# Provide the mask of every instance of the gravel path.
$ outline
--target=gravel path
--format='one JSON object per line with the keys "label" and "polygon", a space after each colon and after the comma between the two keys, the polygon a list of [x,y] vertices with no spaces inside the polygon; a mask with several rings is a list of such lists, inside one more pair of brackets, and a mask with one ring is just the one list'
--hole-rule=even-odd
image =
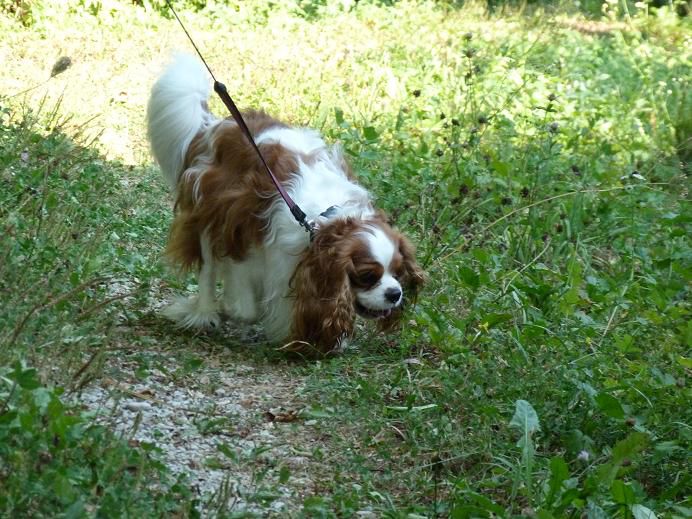
{"label": "gravel path", "polygon": [[[106,424],[133,443],[152,442],[162,450],[162,459],[174,473],[186,473],[193,488],[198,491],[205,513],[220,509],[245,510],[276,516],[299,510],[304,497],[313,493],[316,477],[324,470],[311,454],[317,445],[324,451],[316,421],[304,417],[301,395],[304,379],[293,370],[282,366],[241,364],[204,351],[195,351],[193,366],[181,364],[180,356],[164,352],[144,353],[140,350],[130,350],[125,353],[111,356],[103,370],[104,377],[83,389],[75,398],[84,408],[96,413],[98,422]],[[151,355],[149,366],[142,372],[142,355]]]}

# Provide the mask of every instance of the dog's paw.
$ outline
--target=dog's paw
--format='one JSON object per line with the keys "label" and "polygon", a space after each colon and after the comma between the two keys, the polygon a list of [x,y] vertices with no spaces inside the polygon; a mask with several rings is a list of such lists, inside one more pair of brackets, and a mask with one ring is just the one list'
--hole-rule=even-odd
{"label": "dog's paw", "polygon": [[230,319],[246,322],[255,322],[258,320],[259,314],[256,303],[252,301],[247,302],[244,304],[238,301],[229,302],[225,300],[222,304],[222,310]]}
{"label": "dog's paw", "polygon": [[343,334],[337,341],[333,349],[328,352],[331,354],[340,354],[344,353],[349,350],[357,349],[350,340],[350,338],[347,334]]}
{"label": "dog's paw", "polygon": [[221,324],[221,319],[215,307],[206,307],[200,304],[197,297],[191,297],[189,298],[180,298],[176,300],[163,310],[162,314],[169,319],[177,323],[181,328],[203,330],[211,330],[218,329]]}

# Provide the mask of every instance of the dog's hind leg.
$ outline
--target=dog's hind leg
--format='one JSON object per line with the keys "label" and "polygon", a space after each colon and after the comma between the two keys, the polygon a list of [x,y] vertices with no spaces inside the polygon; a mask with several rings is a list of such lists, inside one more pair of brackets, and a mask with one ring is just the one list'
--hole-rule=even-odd
{"label": "dog's hind leg", "polygon": [[217,328],[220,324],[220,317],[217,310],[216,293],[216,263],[211,250],[211,246],[205,234],[201,239],[202,261],[198,277],[198,295],[187,298],[180,298],[175,301],[162,312],[165,316],[177,322],[181,327],[188,328],[204,329]]}
{"label": "dog's hind leg", "polygon": [[241,263],[227,258],[223,264],[223,275],[224,291],[222,307],[225,313],[231,318],[253,323],[259,318],[258,296],[256,292],[255,279],[258,274],[258,267],[251,258]]}

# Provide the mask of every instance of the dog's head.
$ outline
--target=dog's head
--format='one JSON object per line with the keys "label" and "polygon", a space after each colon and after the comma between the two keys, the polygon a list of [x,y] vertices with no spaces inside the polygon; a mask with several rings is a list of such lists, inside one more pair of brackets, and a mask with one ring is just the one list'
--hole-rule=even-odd
{"label": "dog's head", "polygon": [[414,249],[408,239],[390,226],[381,215],[367,219],[349,218],[337,219],[322,225],[317,231],[313,242],[301,259],[292,282],[292,288],[295,299],[293,326],[293,336],[308,342],[322,352],[327,352],[337,347],[342,339],[351,335],[356,315],[369,319],[376,319],[382,329],[392,328],[400,318],[405,301],[413,299],[424,280],[424,274],[416,262]]}

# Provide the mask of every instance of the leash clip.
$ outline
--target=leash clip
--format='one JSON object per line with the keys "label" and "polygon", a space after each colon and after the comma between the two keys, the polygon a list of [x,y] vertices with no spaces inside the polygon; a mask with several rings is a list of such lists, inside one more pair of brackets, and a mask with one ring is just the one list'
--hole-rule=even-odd
{"label": "leash clip", "polygon": [[[310,243],[314,240],[316,232],[319,228],[319,223],[315,220],[307,220],[303,219],[303,221],[299,222],[301,226],[303,226],[310,236]],[[325,220],[332,216],[336,213],[339,208],[339,205],[333,205],[328,208],[319,215],[319,217]]]}

